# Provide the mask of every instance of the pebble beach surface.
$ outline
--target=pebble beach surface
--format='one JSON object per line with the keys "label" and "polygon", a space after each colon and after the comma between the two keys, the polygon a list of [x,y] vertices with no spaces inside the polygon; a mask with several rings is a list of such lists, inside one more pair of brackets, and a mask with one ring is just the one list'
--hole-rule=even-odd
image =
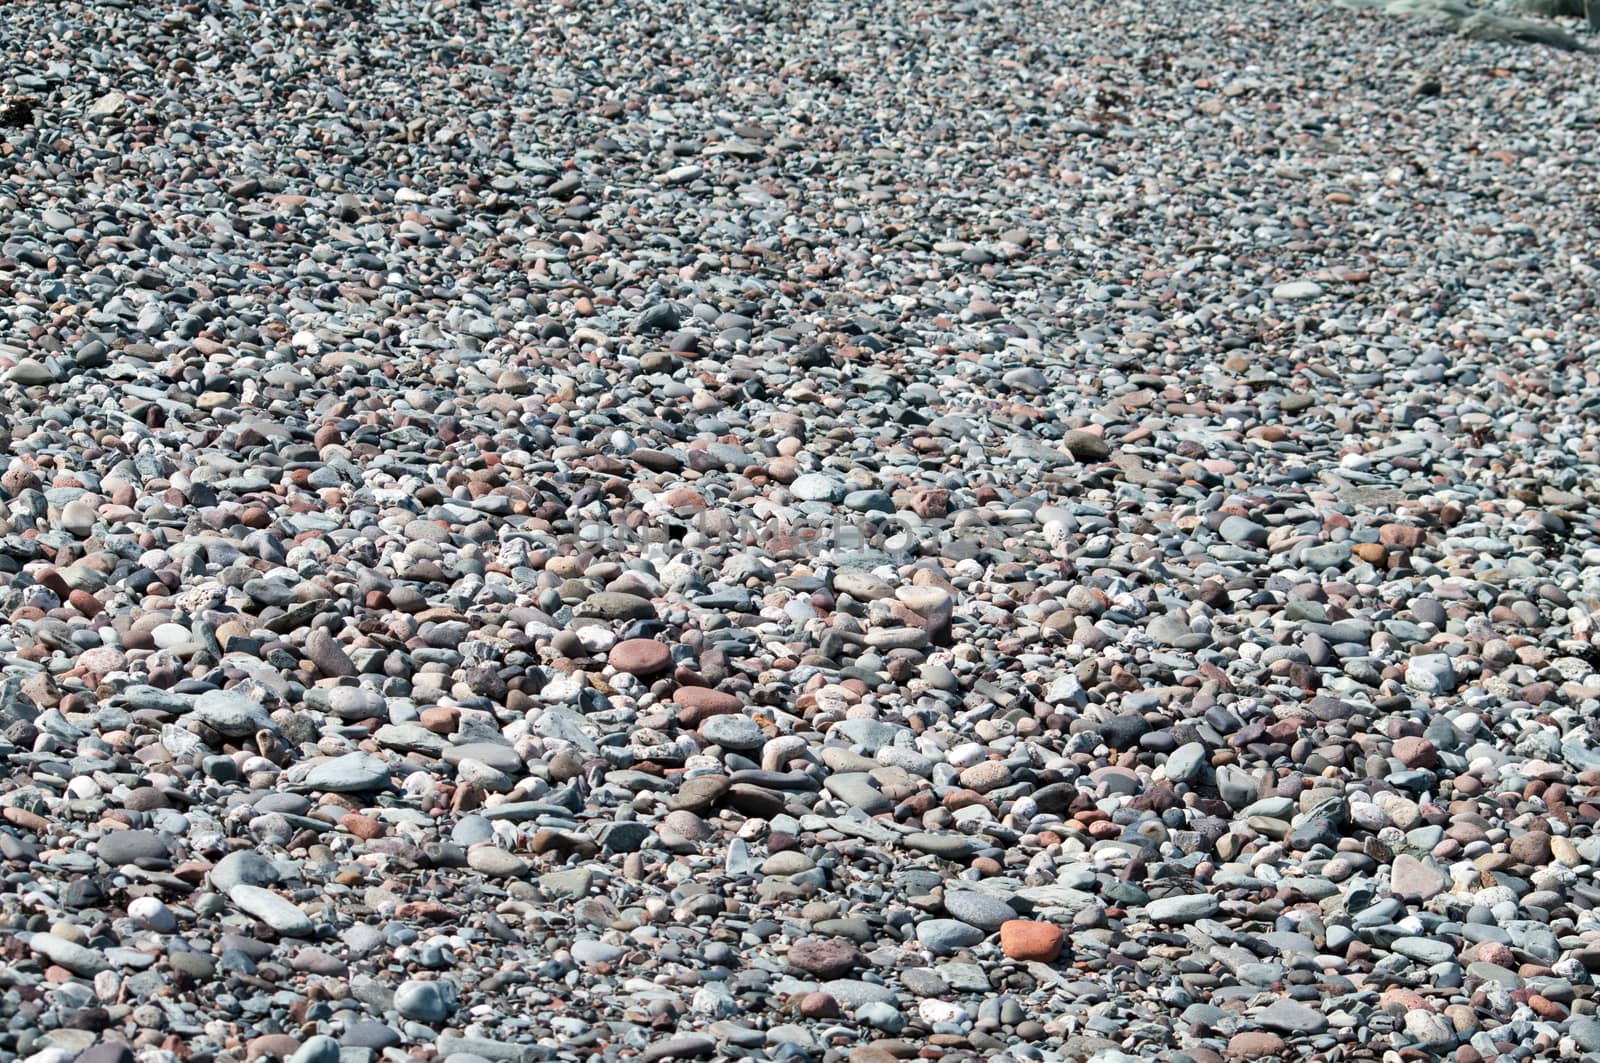
{"label": "pebble beach surface", "polygon": [[1598,91],[1592,55],[1442,34],[1432,24],[1301,1],[1098,2],[93,2],[5,4],[0,34],[0,1057],[48,1063],[846,1061],[1571,1059],[1600,1051],[1600,471]]}

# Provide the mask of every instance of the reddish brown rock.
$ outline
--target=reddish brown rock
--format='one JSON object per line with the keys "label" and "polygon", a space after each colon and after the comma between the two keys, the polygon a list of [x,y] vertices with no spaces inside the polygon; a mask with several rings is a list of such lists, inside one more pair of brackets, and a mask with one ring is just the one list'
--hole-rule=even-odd
{"label": "reddish brown rock", "polygon": [[385,832],[384,824],[374,817],[352,812],[341,817],[340,822],[349,832],[359,838],[366,840],[382,837]]}
{"label": "reddish brown rock", "polygon": [[1424,536],[1424,529],[1410,525],[1389,523],[1381,526],[1379,530],[1380,542],[1386,546],[1414,550],[1421,544]]}
{"label": "reddish brown rock", "polygon": [[1540,867],[1549,864],[1552,859],[1551,835],[1541,830],[1531,830],[1511,840],[1509,847],[1510,854],[1517,862],[1536,867]]}
{"label": "reddish brown rock", "polygon": [[419,722],[426,729],[436,734],[447,735],[454,733],[459,723],[460,710],[452,706],[433,706],[422,710],[419,714]]}
{"label": "reddish brown rock", "polygon": [[826,981],[846,977],[850,972],[866,963],[866,959],[858,947],[848,940],[835,938],[831,939],[805,939],[795,942],[790,948],[787,955],[789,964],[799,970],[820,980]]}
{"label": "reddish brown rock", "polygon": [[666,671],[672,663],[669,647],[657,640],[645,638],[623,640],[615,645],[608,656],[608,663],[613,669],[639,677],[654,676]]}
{"label": "reddish brown rock", "polygon": [[828,1019],[839,1018],[841,1011],[838,1002],[832,995],[819,991],[806,994],[800,1001],[798,1009],[801,1016],[808,1019]]}
{"label": "reddish brown rock", "polygon": [[1393,743],[1392,752],[1407,768],[1420,769],[1431,769],[1437,766],[1438,762],[1437,750],[1432,742],[1427,739],[1419,737],[1402,737]]}
{"label": "reddish brown rock", "polygon": [[736,695],[706,687],[681,687],[673,693],[673,702],[680,707],[676,718],[681,727],[696,727],[706,719],[713,716],[738,712],[742,709],[742,702]]}
{"label": "reddish brown rock", "polygon": [[1247,1031],[1236,1034],[1230,1038],[1226,1051],[1228,1057],[1238,1059],[1257,1059],[1265,1057],[1281,1057],[1287,1050],[1286,1042],[1278,1035],[1263,1031]]}
{"label": "reddish brown rock", "polygon": [[946,516],[948,512],[950,493],[946,488],[924,488],[913,490],[907,507],[919,516],[926,518]]}
{"label": "reddish brown rock", "polygon": [[1020,919],[1005,921],[1000,928],[1000,941],[1002,950],[1007,957],[1015,960],[1051,963],[1060,955],[1063,945],[1063,931],[1054,924]]}

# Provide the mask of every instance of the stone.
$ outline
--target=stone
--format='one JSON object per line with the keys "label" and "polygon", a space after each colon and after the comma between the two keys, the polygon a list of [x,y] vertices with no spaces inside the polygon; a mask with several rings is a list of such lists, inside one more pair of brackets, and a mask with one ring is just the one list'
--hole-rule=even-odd
{"label": "stone", "polygon": [[28,947],[36,954],[49,962],[81,977],[91,978],[111,968],[103,953],[78,943],[67,940],[52,933],[36,933],[28,940]]}
{"label": "stone", "polygon": [[1443,872],[1427,863],[1408,854],[1398,854],[1394,859],[1390,873],[1390,888],[1396,895],[1425,902],[1442,893],[1447,888],[1447,881]]}
{"label": "stone", "polygon": [[1207,762],[1206,748],[1198,742],[1189,742],[1179,747],[1169,755],[1165,764],[1165,770],[1168,780],[1174,783],[1191,783],[1198,775]]}
{"label": "stone", "polygon": [[427,1024],[437,1024],[449,1018],[457,1009],[457,992],[454,984],[446,980],[417,980],[413,979],[401,983],[394,992],[394,1006],[402,1017]]}
{"label": "stone", "polygon": [[492,878],[524,878],[529,872],[530,866],[526,860],[497,846],[491,844],[475,846],[467,850],[467,863],[470,868]]}
{"label": "stone", "polygon": [[1396,740],[1393,746],[1393,755],[1403,763],[1407,768],[1432,769],[1438,766],[1438,755],[1433,743],[1424,738],[1416,737],[1404,737]]}
{"label": "stone", "polygon": [[291,937],[309,937],[315,935],[315,926],[309,917],[295,904],[279,894],[262,887],[240,882],[228,889],[227,896],[235,907],[265,924],[278,934]]}
{"label": "stone", "polygon": [[1177,924],[1189,923],[1216,915],[1220,910],[1220,902],[1214,895],[1202,893],[1177,895],[1150,901],[1146,906],[1145,913],[1149,920],[1156,923]]}
{"label": "stone", "polygon": [[272,720],[262,704],[229,689],[203,692],[194,702],[192,717],[222,735],[235,738],[255,735],[259,731],[273,729]]}
{"label": "stone", "polygon": [[658,1061],[707,1058],[716,1052],[716,1042],[711,1038],[699,1035],[684,1035],[654,1042],[648,1045],[640,1052],[639,1059],[644,1063],[654,1063]]}
{"label": "stone", "polygon": [[1323,294],[1322,286],[1313,281],[1301,280],[1280,283],[1273,287],[1272,295],[1275,300],[1286,302],[1309,300],[1316,298]]}
{"label": "stone", "polygon": [[636,638],[624,640],[616,644],[608,654],[608,663],[613,669],[641,677],[657,675],[670,668],[672,659],[669,647],[653,639]]}
{"label": "stone", "polygon": [[1010,959],[1029,962],[1053,963],[1063,951],[1064,934],[1060,927],[1050,923],[1016,919],[1012,919],[1002,924],[999,929],[1002,952]]}
{"label": "stone", "polygon": [[222,857],[209,871],[207,875],[212,888],[221,893],[227,893],[236,885],[241,883],[260,887],[268,887],[278,884],[280,875],[271,863],[258,853],[250,850],[236,850]]}
{"label": "stone", "polygon": [[1519,863],[1535,867],[1543,867],[1551,863],[1553,856],[1552,837],[1548,832],[1541,830],[1529,830],[1512,838],[1509,843],[1509,854]]}
{"label": "stone", "polygon": [[289,1058],[287,1063],[339,1063],[341,1058],[339,1042],[332,1037],[318,1034],[306,1039]]}
{"label": "stone", "polygon": [[949,955],[959,950],[977,945],[987,936],[984,931],[957,919],[929,919],[917,925],[917,938],[924,948],[936,955]]}
{"label": "stone", "polygon": [[133,829],[113,831],[101,836],[96,843],[96,852],[101,859],[114,867],[129,864],[137,865],[147,870],[165,869],[171,866],[171,850],[169,841],[154,831]]}
{"label": "stone", "polygon": [[336,793],[354,793],[384,789],[390,785],[388,765],[380,758],[368,753],[352,752],[314,764],[304,774],[300,782],[302,788],[313,791]]}
{"label": "stone", "polygon": [[1226,1047],[1226,1054],[1229,1058],[1242,1060],[1283,1059],[1288,1049],[1287,1044],[1281,1036],[1265,1031],[1242,1031],[1231,1036]]}
{"label": "stone", "polygon": [[788,964],[812,977],[825,981],[847,977],[854,970],[867,964],[866,958],[855,944],[842,939],[801,939],[790,946],[787,955]]}
{"label": "stone", "polygon": [[944,895],[944,906],[947,913],[951,916],[988,933],[999,931],[1004,923],[1017,919],[1018,914],[1012,906],[1001,900],[986,893],[971,889],[947,888]]}
{"label": "stone", "polygon": [[1419,654],[1408,659],[1405,664],[1405,682],[1408,687],[1425,695],[1430,695],[1450,693],[1455,689],[1457,678],[1452,662],[1446,654]]}
{"label": "stone", "polygon": [[1304,1004],[1284,997],[1273,1002],[1255,1016],[1255,1021],[1271,1030],[1293,1035],[1313,1035],[1323,1033],[1328,1027],[1328,1019],[1320,1012]]}

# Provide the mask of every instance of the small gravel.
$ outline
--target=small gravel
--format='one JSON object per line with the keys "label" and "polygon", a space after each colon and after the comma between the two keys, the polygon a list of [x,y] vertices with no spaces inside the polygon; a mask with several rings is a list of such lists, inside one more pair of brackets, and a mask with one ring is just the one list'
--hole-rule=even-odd
{"label": "small gravel", "polygon": [[1485,7],[1204,0],[1178,5],[983,0],[546,4],[493,0],[203,0],[182,4],[8,4],[0,51],[0,1058],[43,1063],[622,1063],[627,1060],[978,1061],[1567,1059],[1600,1052],[1600,610],[1597,98],[1590,55],[1541,46],[1594,40],[1578,8],[1511,5],[1556,33],[1512,32]]}

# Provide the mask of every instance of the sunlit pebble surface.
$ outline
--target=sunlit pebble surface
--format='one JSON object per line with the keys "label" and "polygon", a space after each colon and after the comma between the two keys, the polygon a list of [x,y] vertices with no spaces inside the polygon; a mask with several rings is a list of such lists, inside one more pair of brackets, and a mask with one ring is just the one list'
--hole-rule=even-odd
{"label": "sunlit pebble surface", "polygon": [[1436,34],[1426,23],[1297,2],[1083,3],[100,3],[10,3],[0,17],[0,921],[0,1057],[54,1063],[634,1060],[1524,1060],[1597,1052],[1600,540],[1596,538],[1596,90],[1592,57]]}

